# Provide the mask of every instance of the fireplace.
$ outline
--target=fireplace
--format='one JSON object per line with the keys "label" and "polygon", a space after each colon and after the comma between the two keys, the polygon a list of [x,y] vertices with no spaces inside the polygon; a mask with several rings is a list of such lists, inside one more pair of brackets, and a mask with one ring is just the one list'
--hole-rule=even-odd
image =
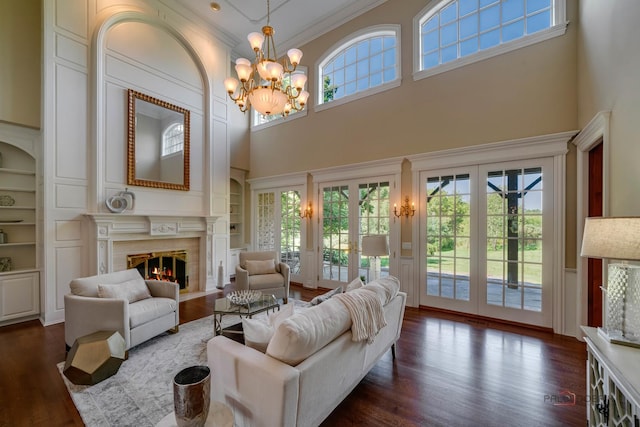
{"label": "fireplace", "polygon": [[187,292],[189,287],[189,279],[187,265],[187,250],[173,250],[169,251],[150,252],[127,255],[127,268],[136,268],[145,279],[175,282],[179,284],[180,292]]}
{"label": "fireplace", "polygon": [[[95,240],[96,271],[100,274],[127,269],[131,265],[128,257],[138,255],[147,257],[151,254],[169,253],[171,260],[166,262],[162,255],[162,266],[157,262],[158,273],[169,277],[168,268],[181,285],[181,292],[202,292],[215,288],[215,266],[225,259],[225,247],[221,242],[228,244],[227,240],[216,238],[215,217],[184,217],[111,214],[89,215],[94,224]],[[151,270],[143,264],[142,257],[140,262],[136,262],[136,267],[142,263],[141,274],[145,277],[155,277],[153,269],[157,266],[152,264]],[[186,255],[176,255],[176,266],[172,265],[174,256],[177,252],[186,252]],[[185,260],[184,267],[180,261]],[[181,274],[185,279],[180,279]]]}

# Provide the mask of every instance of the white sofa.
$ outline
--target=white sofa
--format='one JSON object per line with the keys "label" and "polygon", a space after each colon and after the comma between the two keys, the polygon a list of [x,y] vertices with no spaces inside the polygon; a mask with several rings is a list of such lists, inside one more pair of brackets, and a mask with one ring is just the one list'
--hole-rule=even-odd
{"label": "white sofa", "polygon": [[101,330],[110,330],[117,331],[124,337],[127,350],[165,331],[177,332],[179,323],[179,287],[177,283],[153,280],[144,280],[136,268],[106,274],[75,279],[70,282],[71,293],[64,296],[65,310],[65,341],[68,350],[77,338]]}
{"label": "white sofa", "polygon": [[[271,356],[220,335],[210,340],[207,347],[208,363],[212,371],[211,394],[213,400],[224,402],[233,409],[236,426],[262,426],[266,427],[315,426],[320,424],[358,384],[384,353],[394,346],[400,335],[406,302],[406,294],[398,291],[383,308],[387,325],[380,330],[372,343],[352,341],[351,324],[348,312],[349,323],[333,340],[300,362],[290,360],[286,363]],[[344,315],[335,313],[343,303],[334,297],[316,306],[306,310],[329,311],[325,321],[330,322]],[[298,322],[319,329],[317,324]],[[291,320],[302,313],[295,313]]]}

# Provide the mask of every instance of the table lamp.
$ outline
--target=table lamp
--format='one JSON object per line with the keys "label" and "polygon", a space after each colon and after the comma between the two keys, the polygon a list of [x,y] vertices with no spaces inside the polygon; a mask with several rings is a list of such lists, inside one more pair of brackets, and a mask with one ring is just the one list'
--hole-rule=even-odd
{"label": "table lamp", "polygon": [[[609,263],[608,268],[608,279],[607,287],[603,289],[606,298],[605,309],[606,308],[604,326],[598,329],[599,333],[611,342],[640,348],[640,266],[624,263]],[[586,218],[582,243],[581,256],[592,258],[603,258],[624,261],[635,261],[640,260],[640,217],[592,217]]]}
{"label": "table lamp", "polygon": [[387,256],[389,252],[388,240],[386,235],[366,235],[362,237],[362,255],[370,257],[370,271],[373,271],[371,280],[377,280],[380,276],[380,256]]}

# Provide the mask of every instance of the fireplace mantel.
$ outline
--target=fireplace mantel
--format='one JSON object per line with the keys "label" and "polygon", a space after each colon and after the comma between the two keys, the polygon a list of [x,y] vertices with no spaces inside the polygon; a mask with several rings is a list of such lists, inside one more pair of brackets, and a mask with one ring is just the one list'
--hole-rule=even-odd
{"label": "fireplace mantel", "polygon": [[99,275],[114,271],[114,253],[113,246],[114,242],[141,241],[163,239],[173,239],[198,238],[200,242],[199,259],[200,270],[199,281],[202,291],[215,287],[213,256],[213,236],[215,232],[215,223],[221,217],[209,216],[174,216],[152,215],[100,214],[85,214],[94,223],[95,253],[95,267]]}

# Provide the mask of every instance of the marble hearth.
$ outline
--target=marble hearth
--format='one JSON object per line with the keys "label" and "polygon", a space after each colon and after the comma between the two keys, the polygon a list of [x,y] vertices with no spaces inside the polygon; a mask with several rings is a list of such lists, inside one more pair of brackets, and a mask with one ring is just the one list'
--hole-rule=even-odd
{"label": "marble hearth", "polygon": [[143,252],[186,250],[188,258],[189,292],[195,292],[215,289],[216,281],[213,259],[213,238],[215,217],[184,217],[101,214],[99,215],[88,215],[95,227],[95,261],[98,274],[102,274],[127,269],[127,256]]}

